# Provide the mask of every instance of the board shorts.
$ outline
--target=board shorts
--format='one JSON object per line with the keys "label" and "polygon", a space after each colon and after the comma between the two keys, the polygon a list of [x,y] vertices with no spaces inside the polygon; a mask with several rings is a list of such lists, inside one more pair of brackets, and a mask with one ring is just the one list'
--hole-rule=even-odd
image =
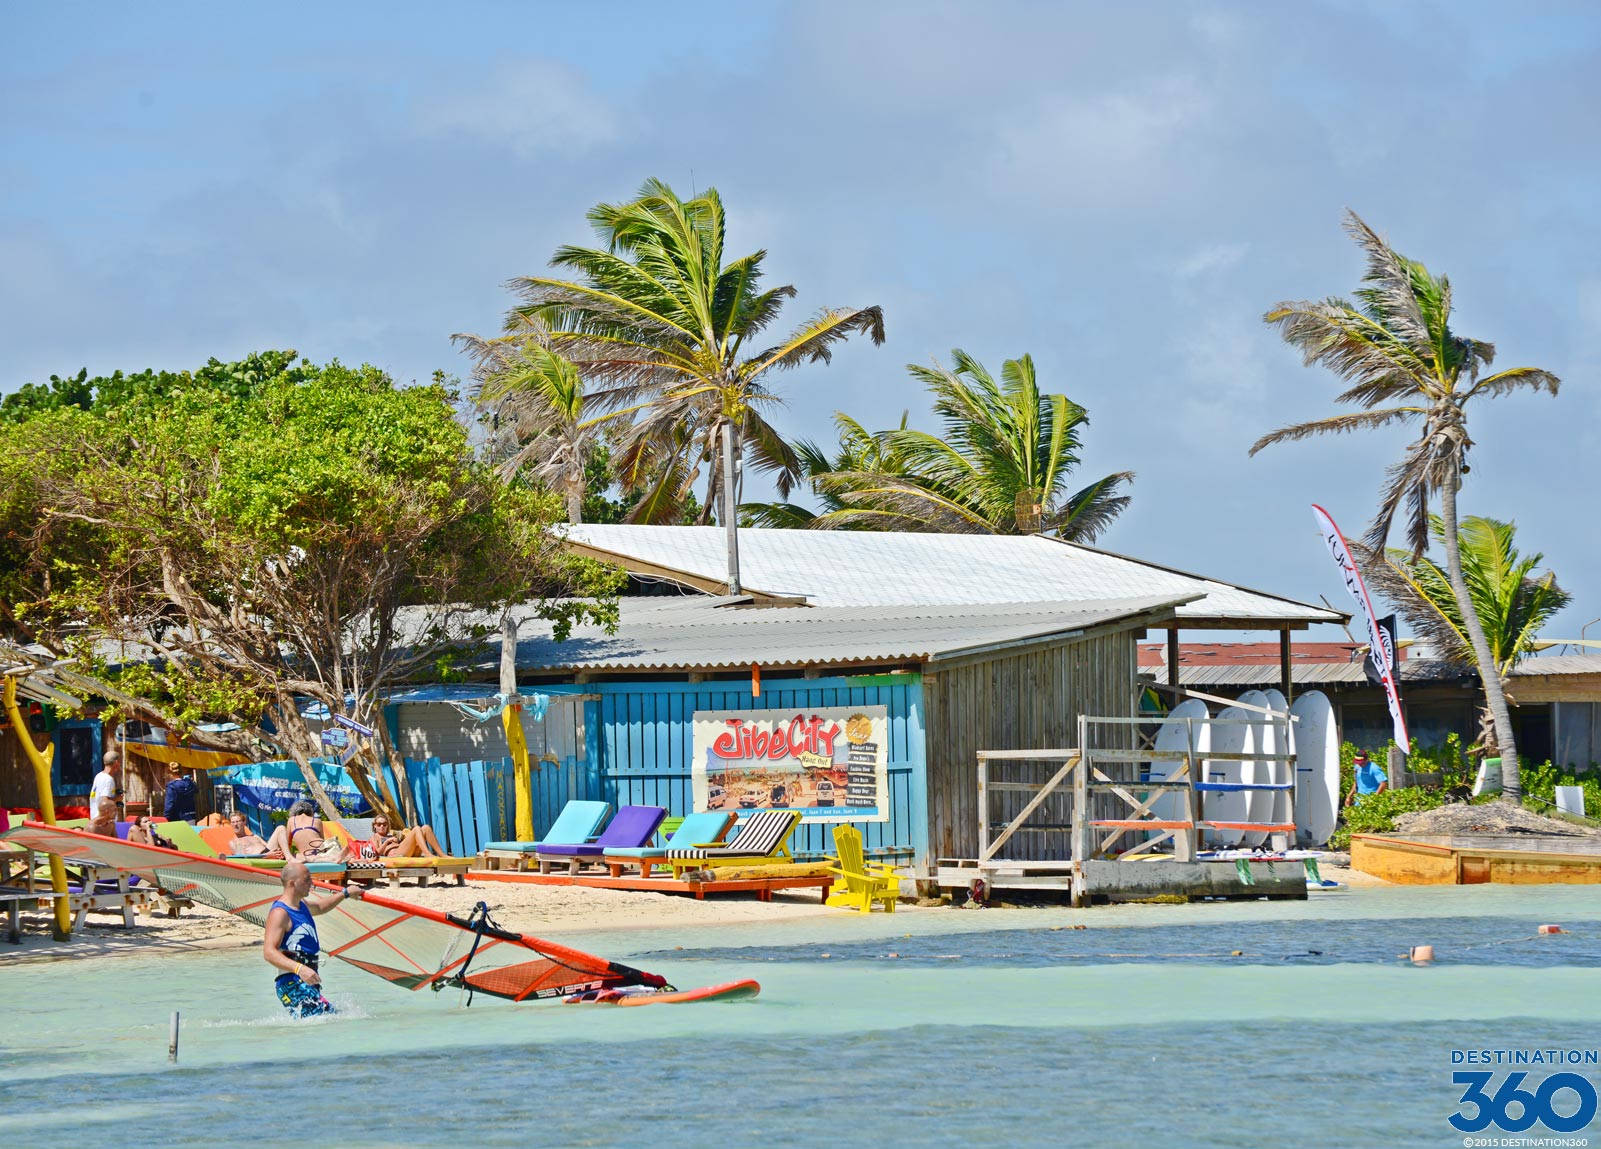
{"label": "board shorts", "polygon": [[279,1000],[290,1013],[301,1018],[333,1013],[335,1009],[322,995],[319,988],[292,974],[284,974],[275,979],[275,987]]}

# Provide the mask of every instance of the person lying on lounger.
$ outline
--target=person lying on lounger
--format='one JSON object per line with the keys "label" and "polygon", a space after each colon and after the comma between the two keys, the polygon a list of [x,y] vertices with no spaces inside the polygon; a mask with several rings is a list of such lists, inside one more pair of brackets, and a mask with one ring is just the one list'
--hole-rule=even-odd
{"label": "person lying on lounger", "polygon": [[302,799],[294,803],[285,823],[276,828],[268,841],[264,856],[270,858],[296,858],[312,861],[340,861],[345,853],[343,844],[336,839],[325,836],[323,824],[315,815],[314,807],[310,801]]}
{"label": "person lying on lounger", "polygon": [[232,856],[246,857],[266,855],[269,844],[252,831],[245,816],[238,811],[231,816],[230,823],[234,837],[227,852]]}
{"label": "person lying on lounger", "polygon": [[429,856],[445,856],[446,853],[429,825],[419,825],[398,835],[392,832],[387,818],[381,814],[374,817],[372,824],[372,837],[360,846],[360,857],[364,859],[380,860],[387,857],[407,858]]}

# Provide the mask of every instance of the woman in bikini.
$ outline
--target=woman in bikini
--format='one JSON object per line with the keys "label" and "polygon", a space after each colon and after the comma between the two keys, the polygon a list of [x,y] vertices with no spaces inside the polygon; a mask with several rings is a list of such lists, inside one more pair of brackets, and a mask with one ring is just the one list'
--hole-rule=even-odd
{"label": "woman in bikini", "polygon": [[445,856],[445,851],[429,825],[420,825],[397,835],[392,832],[387,818],[381,814],[374,817],[372,824],[372,838],[361,845],[360,853],[362,858],[376,860],[388,857],[407,858],[429,856]]}
{"label": "woman in bikini", "polygon": [[314,808],[309,801],[299,800],[292,806],[286,822],[275,829],[268,841],[268,850],[264,856],[270,858],[297,858],[316,861],[339,861],[344,853],[344,846],[336,839],[325,837],[321,821],[315,816]]}

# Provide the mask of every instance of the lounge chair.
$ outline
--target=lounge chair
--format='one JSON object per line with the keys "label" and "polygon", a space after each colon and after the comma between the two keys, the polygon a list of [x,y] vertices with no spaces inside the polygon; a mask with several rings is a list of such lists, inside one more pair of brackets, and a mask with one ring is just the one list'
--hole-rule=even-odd
{"label": "lounge chair", "polygon": [[760,810],[746,819],[727,843],[700,843],[688,848],[669,848],[665,860],[676,877],[686,870],[700,869],[710,864],[729,866],[736,865],[760,865],[794,861],[786,844],[800,817],[798,810]]}
{"label": "lounge chair", "polygon": [[550,828],[539,842],[502,841],[485,843],[481,855],[488,870],[500,869],[504,863],[511,863],[513,868],[522,871],[543,845],[582,845],[594,838],[611,809],[609,803],[599,801],[569,800]]}
{"label": "lounge chair", "polygon": [[862,836],[859,830],[849,825],[839,825],[832,831],[839,863],[828,868],[839,876],[825,898],[825,904],[856,909],[869,914],[875,903],[882,903],[888,912],[894,912],[900,889],[900,881],[893,868],[883,863],[865,861]]}
{"label": "lounge chair", "polygon": [[657,864],[665,864],[669,850],[677,848],[690,848],[703,843],[721,843],[737,815],[727,811],[710,811],[687,815],[662,846],[633,848],[613,847],[604,850],[604,861],[613,877],[621,877],[625,864],[638,864],[641,878],[649,878]]}
{"label": "lounge chair", "polygon": [[666,815],[664,806],[621,806],[603,832],[591,841],[575,844],[542,843],[536,853],[541,873],[548,873],[553,863],[565,863],[574,874],[584,860],[600,862],[606,848],[643,848],[653,837]]}
{"label": "lounge chair", "polygon": [[203,837],[196,827],[183,820],[162,822],[155,829],[156,836],[170,843],[174,849],[206,857],[218,857],[223,854]]}

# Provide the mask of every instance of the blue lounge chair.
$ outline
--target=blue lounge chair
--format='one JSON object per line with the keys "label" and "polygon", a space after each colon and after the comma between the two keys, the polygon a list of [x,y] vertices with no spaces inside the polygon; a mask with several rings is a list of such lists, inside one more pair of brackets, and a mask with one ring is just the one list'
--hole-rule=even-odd
{"label": "blue lounge chair", "polygon": [[720,842],[737,816],[731,811],[708,811],[688,815],[663,846],[655,847],[627,848],[616,847],[604,849],[604,860],[613,877],[620,877],[625,863],[636,863],[639,867],[641,877],[650,877],[655,864],[664,864],[669,849],[690,847],[709,842]]}
{"label": "blue lounge chair", "polygon": [[621,806],[603,832],[591,842],[569,845],[542,843],[537,851],[540,873],[548,873],[552,863],[565,863],[573,873],[584,860],[601,862],[603,853],[608,848],[642,848],[651,841],[666,815],[664,806]]}
{"label": "blue lounge chair", "polygon": [[537,842],[503,841],[486,843],[481,851],[487,869],[499,869],[504,862],[512,862],[517,870],[523,869],[527,861],[534,858],[542,846],[569,846],[586,844],[594,838],[611,810],[610,803],[598,801],[570,800],[541,840]]}

